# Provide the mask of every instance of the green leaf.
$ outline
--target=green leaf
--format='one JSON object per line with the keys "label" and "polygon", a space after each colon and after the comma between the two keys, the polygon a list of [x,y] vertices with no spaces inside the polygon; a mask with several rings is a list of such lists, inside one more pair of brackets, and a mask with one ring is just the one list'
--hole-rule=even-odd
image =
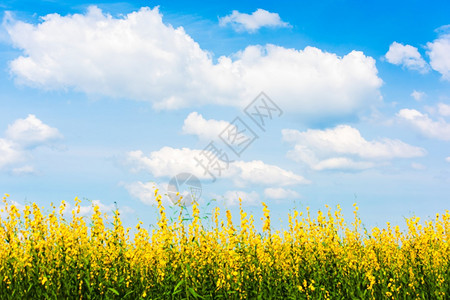
{"label": "green leaf", "polygon": [[191,294],[196,298],[204,299],[203,298],[203,297],[196,293],[194,289],[189,287],[188,289]]}
{"label": "green leaf", "polygon": [[129,295],[135,292],[133,291],[135,290],[132,290],[130,291],[123,296],[123,298],[124,298]]}
{"label": "green leaf", "polygon": [[118,296],[120,295],[118,291],[112,288],[108,288],[108,289]]}
{"label": "green leaf", "polygon": [[175,286],[173,294],[175,294],[179,292],[180,291],[177,291],[180,286],[180,285],[184,283],[184,280],[180,280],[182,281],[179,281],[177,285]]}

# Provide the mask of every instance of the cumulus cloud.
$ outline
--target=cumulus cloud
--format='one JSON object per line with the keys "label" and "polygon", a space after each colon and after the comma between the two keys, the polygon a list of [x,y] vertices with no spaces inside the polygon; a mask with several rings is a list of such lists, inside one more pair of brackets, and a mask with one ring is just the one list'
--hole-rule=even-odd
{"label": "cumulus cloud", "polygon": [[56,128],[53,128],[45,124],[34,115],[30,114],[26,119],[20,119],[16,120],[13,124],[9,125],[5,133],[6,137],[10,140],[24,147],[37,146],[46,143],[50,141],[55,140],[62,138],[62,136]]}
{"label": "cumulus cloud", "polygon": [[300,196],[297,192],[289,189],[279,188],[265,188],[264,193],[265,197],[278,200],[285,199],[299,198]]}
{"label": "cumulus cloud", "polygon": [[[430,138],[447,141],[450,141],[450,123],[446,122],[444,119],[440,118],[437,120],[433,120],[429,115],[414,109],[402,109],[397,113],[397,117],[402,121],[408,124],[418,132],[427,137]],[[447,114],[446,107],[442,107],[442,113]]]}
{"label": "cumulus cloud", "polygon": [[274,165],[265,164],[265,163],[259,160],[249,161],[250,162],[238,161],[234,162],[232,167],[236,168],[238,170],[236,172],[238,176],[235,180],[235,185],[240,185],[240,183],[251,184],[276,185],[283,186],[287,186],[301,184],[307,184],[311,182],[302,176],[296,174],[291,171],[288,171]]}
{"label": "cumulus cloud", "polygon": [[416,70],[422,73],[426,73],[429,69],[427,64],[419,52],[417,48],[410,45],[405,45],[395,42],[393,42],[390,46],[388,51],[385,56],[388,62],[397,65],[401,65],[411,70]]}
{"label": "cumulus cloud", "polygon": [[223,198],[223,201],[224,199],[226,205],[231,206],[235,206],[239,205],[239,198],[241,198],[243,204],[250,205],[259,205],[261,202],[259,194],[255,191],[247,192],[236,190],[230,190],[232,191],[228,191],[222,196],[224,197],[216,197],[219,198]]}
{"label": "cumulus cloud", "polygon": [[35,116],[30,114],[27,118],[17,120],[13,123],[9,125],[5,133],[5,137],[0,139],[0,170],[8,170],[17,175],[31,174],[36,172],[32,166],[27,165],[17,166],[20,164],[26,162],[31,154],[31,150],[39,146],[43,146],[47,145],[53,141],[62,138],[62,136],[56,128],[53,128],[45,124]]}
{"label": "cumulus cloud", "polygon": [[17,167],[12,169],[12,173],[15,175],[23,175],[36,174],[37,172],[33,166],[29,165],[24,165],[26,166]]}
{"label": "cumulus cloud", "polygon": [[426,168],[427,167],[422,164],[413,162],[412,164],[411,162],[411,167],[416,170],[425,170]]}
{"label": "cumulus cloud", "polygon": [[0,170],[9,165],[22,161],[24,158],[24,154],[17,145],[16,145],[11,141],[4,139],[0,138]]}
{"label": "cumulus cloud", "polygon": [[[127,206],[120,207],[116,207],[116,205],[114,204],[104,204],[102,201],[98,200],[92,200],[90,205],[81,205],[80,208],[80,216],[91,217],[94,213],[94,207],[98,205],[100,212],[105,213],[110,216],[112,216],[114,211],[116,211],[117,208],[121,214],[126,214],[133,213],[134,211],[135,210]],[[77,209],[71,205],[69,204],[71,203],[66,203],[66,207],[65,211],[73,211]]]}
{"label": "cumulus cloud", "polygon": [[143,203],[148,205],[152,205],[157,204],[155,195],[155,191],[158,190],[158,195],[161,195],[162,201],[166,204],[170,204],[172,203],[169,198],[167,194],[167,185],[158,184],[152,181],[148,182],[136,181],[138,182],[126,183],[121,183],[127,190],[131,196],[138,199]]}
{"label": "cumulus cloud", "polygon": [[426,95],[426,93],[424,92],[414,90],[411,94],[411,98],[412,97],[417,101],[421,101]]}
{"label": "cumulus cloud", "polygon": [[172,109],[210,104],[244,107],[263,90],[285,111],[295,112],[306,119],[315,120],[326,117],[346,117],[368,108],[381,100],[379,89],[382,83],[375,65],[375,60],[359,51],[353,51],[342,57],[313,47],[307,47],[303,50],[291,49],[269,44],[264,46],[253,45],[229,56],[221,56],[214,63],[210,53],[202,49],[181,27],[175,28],[164,23],[158,9],[143,8],[119,18],[103,13],[98,7],[90,7],[86,13],[63,16],[52,14],[43,17],[41,23],[36,25],[14,20],[7,21],[6,26],[13,44],[23,51],[23,55],[10,62],[10,69],[17,82],[46,90],[50,89],[62,90],[73,89],[87,93],[151,102],[156,109]]}
{"label": "cumulus cloud", "polygon": [[438,111],[438,112],[441,116],[448,117],[450,116],[450,105],[442,103],[438,103],[437,107]]}
{"label": "cumulus cloud", "polygon": [[407,158],[423,156],[426,153],[424,149],[407,144],[399,140],[394,140],[386,138],[369,141],[363,138],[358,130],[348,125],[340,125],[334,128],[323,130],[317,130],[309,129],[303,132],[297,130],[287,129],[282,130],[283,140],[294,144],[294,149],[288,152],[288,157],[296,161],[302,162],[308,165],[311,169],[318,170],[361,170],[374,167],[378,162],[388,160],[395,158]]}
{"label": "cumulus cloud", "polygon": [[[200,154],[205,150],[196,150],[188,148],[179,149],[168,147],[164,147],[159,150],[151,152],[149,156],[145,156],[142,151],[132,151],[127,153],[125,160],[125,165],[129,167],[133,172],[145,171],[150,173],[156,177],[172,177],[185,172],[190,173],[200,179],[205,179],[209,180],[213,177],[195,160],[203,160],[202,165],[207,166],[206,156],[215,157],[214,153],[209,151],[203,152],[207,156]],[[291,171],[285,170],[277,166],[268,164],[257,160],[247,162],[243,161],[230,161],[227,167],[226,160],[216,160],[218,165],[209,165],[209,171],[218,178],[231,178],[237,186],[241,186],[248,184],[274,185],[285,186],[310,183],[307,179]],[[220,173],[218,169],[219,165],[221,168]]]}
{"label": "cumulus cloud", "polygon": [[203,179],[209,178],[208,174],[204,174],[203,169],[197,166],[197,162],[193,158],[199,157],[201,150],[194,150],[187,148],[178,149],[170,147],[164,147],[159,150],[151,152],[149,156],[146,156],[141,150],[131,151],[126,154],[125,163],[130,169],[133,172],[137,172],[144,171],[149,172],[156,177],[171,177],[184,172],[189,172],[193,174],[197,177]]}
{"label": "cumulus cloud", "polygon": [[427,53],[430,58],[430,64],[433,69],[437,71],[441,74],[443,79],[450,80],[450,25],[446,25],[441,27],[439,31],[441,31],[439,37],[432,42],[427,43],[427,47],[428,49]]}
{"label": "cumulus cloud", "polygon": [[259,90],[263,90],[285,111],[295,112],[298,116],[304,119],[310,119],[327,116],[345,116],[377,103],[381,99],[378,90],[382,83],[381,79],[377,77],[377,70],[373,58],[365,56],[362,52],[353,51],[342,57],[321,50],[313,47],[307,47],[303,50],[288,49],[273,45],[264,46],[249,46],[243,51],[237,54],[238,59],[234,61],[224,59],[222,63],[227,64],[238,73],[241,81],[246,87],[244,99],[251,99],[257,94]]}
{"label": "cumulus cloud", "polygon": [[211,119],[208,120],[204,119],[202,115],[196,112],[191,112],[185,120],[182,130],[184,134],[188,134],[197,135],[200,139],[205,140],[216,140],[221,132],[231,124],[226,121],[217,120]]}
{"label": "cumulus cloud", "polygon": [[262,9],[258,9],[251,14],[241,13],[235,9],[231,14],[221,18],[219,18],[219,22],[220,26],[224,26],[231,25],[235,30],[239,32],[246,31],[252,33],[263,27],[291,27],[288,23],[282,21],[278,13],[272,13],[266,10]]}

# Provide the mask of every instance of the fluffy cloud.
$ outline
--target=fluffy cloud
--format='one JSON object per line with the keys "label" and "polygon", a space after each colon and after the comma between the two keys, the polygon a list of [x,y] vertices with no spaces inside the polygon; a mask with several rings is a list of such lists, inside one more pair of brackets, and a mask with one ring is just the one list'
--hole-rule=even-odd
{"label": "fluffy cloud", "polygon": [[84,92],[115,97],[131,98],[155,102],[168,107],[183,106],[184,101],[192,101],[196,98],[204,99],[207,91],[203,85],[209,81],[204,76],[209,75],[212,67],[210,55],[186,34],[183,28],[176,28],[163,24],[161,16],[157,8],[153,9],[144,8],[137,12],[130,13],[126,17],[117,19],[103,13],[99,8],[91,6],[85,15],[76,14],[63,17],[57,14],[51,14],[43,17],[43,22],[39,25],[10,21],[8,31],[15,46],[23,50],[27,54],[12,61],[10,65],[11,70],[20,82],[46,89],[64,89],[71,87]]}
{"label": "fluffy cloud", "polygon": [[[422,113],[414,109],[402,109],[397,113],[397,117],[401,120],[407,123],[423,135],[427,137],[446,141],[450,141],[450,124],[441,118],[435,121],[427,114]],[[447,113],[447,106],[443,106],[440,110],[445,114]]]}
{"label": "fluffy cloud", "polygon": [[396,157],[413,157],[420,156],[424,153],[422,149],[408,145],[401,141],[384,138],[379,141],[368,141],[363,138],[357,129],[347,125],[340,125],[332,129],[320,130],[314,130],[310,129],[304,132],[300,132],[296,130],[291,130],[287,129],[282,131],[284,140],[291,141],[319,150],[324,153],[350,154],[358,156],[362,158],[389,159]]}
{"label": "fluffy cloud", "polygon": [[415,162],[411,163],[411,167],[416,170],[425,170],[426,168],[427,167],[419,163],[413,163]]}
{"label": "fluffy cloud", "polygon": [[[80,216],[90,217],[90,216],[94,214],[94,207],[98,205],[100,212],[105,213],[110,217],[114,214],[113,213],[117,208],[115,204],[104,204],[102,201],[98,200],[92,200],[91,205],[81,206],[80,207]],[[135,211],[133,209],[127,206],[122,206],[124,207],[118,207],[119,213],[124,214],[132,213]],[[66,208],[64,212],[69,211],[74,211],[76,208],[71,205],[69,204],[71,203],[66,203]]]}
{"label": "fluffy cloud", "polygon": [[[202,150],[195,150],[187,148],[177,149],[169,147],[164,147],[157,151],[151,152],[149,156],[145,156],[142,151],[132,151],[126,154],[125,164],[134,172],[145,171],[149,172],[156,177],[172,177],[185,172],[190,173],[200,179],[211,179],[211,177],[198,163],[195,159],[203,160],[203,164],[206,165],[207,161],[201,154]],[[218,161],[222,169],[220,174],[215,170],[216,166],[212,165],[209,170],[217,177],[226,178],[231,178],[237,186],[242,186],[249,184],[275,185],[284,186],[310,183],[305,178],[290,171],[285,170],[275,165],[270,165],[258,160],[246,162],[244,161],[236,161],[230,162],[227,169],[225,161]],[[214,156],[210,151],[206,151],[206,154]]]}
{"label": "fluffy cloud", "polygon": [[450,164],[450,156],[445,158],[446,162],[449,162]]}
{"label": "fluffy cloud", "polygon": [[203,179],[209,178],[208,174],[204,174],[203,168],[197,166],[197,162],[193,159],[196,157],[200,157],[200,150],[194,150],[187,148],[178,149],[170,147],[164,147],[159,150],[151,152],[149,156],[145,156],[143,152],[139,150],[127,152],[125,164],[130,168],[132,172],[137,172],[144,171],[149,172],[156,177],[172,177],[184,172],[189,172],[193,174],[197,177]]}
{"label": "fluffy cloud", "polygon": [[450,25],[446,25],[438,28],[439,35],[438,38],[431,42],[426,43],[427,52],[426,52],[430,59],[429,66],[419,53],[417,48],[409,45],[403,45],[396,42],[392,43],[388,51],[385,56],[388,62],[398,65],[402,65],[409,69],[417,70],[423,73],[428,71],[430,66],[434,70],[440,73],[444,80],[450,80]]}
{"label": "fluffy cloud", "polygon": [[224,194],[223,198],[227,206],[235,206],[239,205],[239,198],[241,198],[243,204],[250,205],[256,205],[260,204],[260,197],[258,193],[254,191],[250,192],[246,192],[237,190],[231,190],[233,191],[228,191]]}
{"label": "fluffy cloud", "polygon": [[200,139],[205,140],[217,140],[218,136],[230,123],[225,121],[210,119],[208,120],[204,119],[202,115],[195,112],[191,112],[185,120],[182,130],[184,134],[188,134],[197,135]]}
{"label": "fluffy cloud", "polygon": [[0,138],[0,170],[8,165],[16,163],[21,161],[24,159],[24,155],[20,149],[11,141],[4,139]]}
{"label": "fluffy cloud", "polygon": [[296,192],[294,191],[289,189],[279,188],[265,188],[264,193],[265,197],[272,199],[278,199],[276,200],[285,199],[299,198],[301,196]]}
{"label": "fluffy cloud", "polygon": [[315,170],[339,169],[340,170],[360,170],[375,167],[377,162],[397,158],[407,158],[423,156],[426,153],[424,149],[407,144],[399,140],[385,139],[369,141],[363,138],[358,130],[347,125],[340,125],[332,129],[320,130],[309,130],[302,132],[290,129],[282,130],[283,140],[294,144],[294,149],[288,152],[288,157],[296,161],[302,162],[306,164],[311,168]]}
{"label": "fluffy cloud", "polygon": [[246,88],[244,92],[244,99],[252,99],[260,90],[264,90],[283,110],[295,113],[304,119],[312,119],[316,117],[333,116],[344,116],[374,104],[380,99],[378,89],[383,82],[377,76],[377,70],[375,66],[375,60],[358,51],[353,51],[343,57],[330,53],[325,52],[313,47],[307,47],[303,50],[288,49],[273,45],[264,46],[249,46],[243,51],[237,54],[238,60],[223,59],[222,64],[227,65],[239,75],[240,80]]}
{"label": "fluffy cloud", "polygon": [[157,204],[155,200],[155,191],[158,190],[158,194],[162,196],[162,201],[165,203],[170,204],[172,203],[167,195],[167,191],[166,189],[167,185],[163,185],[153,182],[149,182],[143,183],[145,182],[137,181],[139,182],[127,183],[121,183],[127,190],[131,196],[138,199],[145,204],[150,205]]}
{"label": "fluffy cloud", "polygon": [[16,120],[13,124],[9,125],[5,133],[6,137],[10,140],[15,142],[23,147],[28,147],[37,146],[48,142],[53,140],[60,139],[62,136],[56,128],[53,128],[45,124],[34,115],[30,114],[26,119],[20,119]]}
{"label": "fluffy cloud", "polygon": [[6,25],[11,39],[16,47],[23,50],[23,55],[10,62],[10,69],[18,82],[44,89],[73,89],[87,93],[151,102],[156,109],[171,109],[209,104],[243,107],[263,90],[284,110],[297,113],[305,118],[317,120],[323,117],[342,117],[354,114],[372,105],[381,99],[379,91],[382,81],[377,75],[375,60],[359,51],[353,51],[342,57],[309,46],[302,50],[289,49],[273,45],[259,46],[249,46],[243,50],[229,56],[221,56],[215,64],[210,53],[202,49],[181,27],[177,28],[164,24],[158,9],[144,8],[117,19],[95,7],[90,7],[86,13],[63,16],[53,14],[45,16],[40,24],[34,25],[10,19]]}
{"label": "fluffy cloud", "polygon": [[248,162],[240,161],[233,162],[233,166],[237,169],[238,178],[235,179],[235,185],[241,185],[238,183],[252,184],[275,185],[283,186],[287,186],[299,184],[307,184],[311,182],[305,179],[304,177],[296,174],[291,171],[288,171],[274,165],[268,165],[263,162],[258,160]]}
{"label": "fluffy cloud", "polygon": [[441,116],[448,117],[450,117],[450,105],[445,104],[443,103],[439,103],[437,106],[438,112]]}
{"label": "fluffy cloud", "polygon": [[23,175],[36,174],[37,172],[33,166],[29,165],[24,165],[26,166],[17,167],[12,169],[12,173],[15,175]]}
{"label": "fluffy cloud", "polygon": [[231,25],[235,30],[239,32],[243,31],[247,31],[251,33],[255,32],[262,27],[287,27],[291,26],[287,23],[282,21],[278,13],[272,13],[263,9],[258,9],[251,14],[241,13],[235,10],[233,11],[231,15],[226,16],[219,19],[220,26],[224,26]]}
{"label": "fluffy cloud", "polygon": [[401,65],[411,70],[417,70],[423,73],[428,72],[428,65],[422,57],[417,48],[410,45],[403,45],[394,41],[390,46],[388,51],[385,56],[388,62],[397,65]]}
{"label": "fluffy cloud", "polygon": [[28,115],[27,119],[18,119],[13,124],[9,125],[5,133],[5,138],[0,138],[0,170],[9,169],[14,174],[19,175],[36,173],[33,167],[28,165],[22,166],[16,166],[19,164],[27,160],[30,155],[33,148],[46,145],[51,142],[62,137],[58,130],[47,125],[33,115]]}
{"label": "fluffy cloud", "polygon": [[450,25],[440,27],[441,32],[440,36],[432,42],[427,43],[427,47],[428,49],[427,53],[430,58],[430,64],[433,69],[441,73],[443,79],[450,80],[450,29]]}
{"label": "fluffy cloud", "polygon": [[417,101],[421,101],[426,95],[426,93],[419,91],[414,90],[411,94],[412,97]]}

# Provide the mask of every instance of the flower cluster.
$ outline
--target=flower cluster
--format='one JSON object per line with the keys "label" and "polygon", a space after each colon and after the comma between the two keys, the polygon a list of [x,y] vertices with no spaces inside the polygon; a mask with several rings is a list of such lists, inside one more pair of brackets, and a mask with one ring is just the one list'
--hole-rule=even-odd
{"label": "flower cluster", "polygon": [[383,229],[375,228],[369,232],[362,227],[355,204],[355,218],[349,227],[343,218],[340,206],[334,211],[329,208],[312,218],[308,208],[306,214],[295,211],[289,215],[289,228],[281,231],[271,230],[270,210],[263,204],[263,232],[255,229],[253,216],[248,216],[241,207],[239,224],[233,223],[231,213],[227,210],[222,219],[219,207],[213,210],[211,226],[202,225],[199,208],[195,203],[192,209],[192,219],[187,222],[182,216],[182,209],[177,220],[169,222],[159,195],[155,194],[159,212],[157,227],[150,232],[142,227],[142,222],[138,223],[133,237],[123,226],[118,211],[114,214],[111,225],[107,221],[107,216],[96,206],[90,218],[80,216],[80,200],[75,199],[75,208],[69,217],[65,217],[66,205],[63,201],[59,208],[54,207],[46,214],[35,204],[25,207],[21,212],[4,197],[4,207],[0,220],[0,299],[41,299],[46,298],[93,299],[180,299],[191,298],[214,299],[218,298],[235,299],[261,298],[282,299],[448,299],[450,291],[450,216],[448,212],[422,224],[416,216],[406,220],[408,230],[403,232],[389,224]]}

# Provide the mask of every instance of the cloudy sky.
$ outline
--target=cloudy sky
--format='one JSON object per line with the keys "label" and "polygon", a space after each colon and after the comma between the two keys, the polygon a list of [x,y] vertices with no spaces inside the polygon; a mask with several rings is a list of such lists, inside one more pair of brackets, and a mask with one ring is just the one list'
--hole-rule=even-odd
{"label": "cloudy sky", "polygon": [[[247,211],[260,215],[262,201],[266,202],[274,214],[276,227],[283,227],[288,212],[294,208],[315,210],[340,204],[348,214],[356,201],[366,226],[382,225],[388,220],[400,224],[404,217],[415,215],[425,218],[450,208],[450,9],[447,1],[400,1],[396,2],[316,1],[212,1],[206,6],[201,1],[136,1],[132,3],[69,1],[5,1],[0,4],[2,23],[0,30],[0,191],[21,205],[35,201],[43,206],[78,197],[86,199],[84,213],[89,214],[89,199],[109,213],[117,204],[130,227],[139,220],[154,224],[154,189],[167,193],[169,179],[181,173],[191,173],[201,181],[202,191],[200,202],[205,204],[215,198],[218,205],[236,212],[240,196]],[[164,201],[169,207],[170,199],[164,194]]]}

